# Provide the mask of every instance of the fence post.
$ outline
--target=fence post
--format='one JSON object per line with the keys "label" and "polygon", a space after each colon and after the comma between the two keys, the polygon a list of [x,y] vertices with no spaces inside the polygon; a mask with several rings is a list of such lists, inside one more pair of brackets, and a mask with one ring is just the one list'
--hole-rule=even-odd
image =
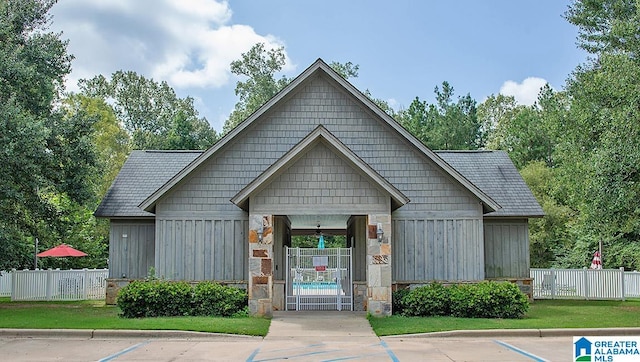
{"label": "fence post", "polygon": [[624,267],[621,267],[619,268],[620,272],[620,278],[621,300],[624,301],[625,301],[626,294],[625,287],[625,274]]}
{"label": "fence post", "polygon": [[88,288],[88,269],[84,268],[83,271],[83,280],[82,278],[83,284],[83,300],[87,300]]}
{"label": "fence post", "polygon": [[53,288],[53,271],[52,269],[48,269],[46,275],[46,301],[50,301],[52,300]]}
{"label": "fence post", "polygon": [[590,289],[589,286],[588,270],[585,266],[583,269],[583,279],[585,287],[585,299],[588,300],[589,300]]}
{"label": "fence post", "polygon": [[556,276],[555,269],[553,268],[551,269],[551,273],[552,279],[551,277],[552,282],[551,289],[551,293],[552,299],[556,299]]}
{"label": "fence post", "polygon": [[17,284],[17,274],[16,269],[13,269],[11,274],[11,300],[14,301],[15,299]]}

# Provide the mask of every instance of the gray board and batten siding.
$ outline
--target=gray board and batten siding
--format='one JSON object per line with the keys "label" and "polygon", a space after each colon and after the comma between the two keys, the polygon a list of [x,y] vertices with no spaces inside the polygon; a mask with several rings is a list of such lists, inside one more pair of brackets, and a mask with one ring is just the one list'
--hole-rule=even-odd
{"label": "gray board and batten siding", "polygon": [[[495,156],[495,152],[434,153],[416,146],[416,140],[349,85],[322,63],[313,66],[259,111],[204,153],[156,152],[133,151],[95,216],[121,219],[148,217],[155,222],[155,250],[148,250],[154,257],[156,275],[179,280],[247,280],[248,209],[240,208],[230,201],[316,129],[321,126],[375,173],[373,179],[366,169],[345,161],[345,156],[322,141],[304,152],[251,194],[252,206],[275,215],[300,214],[366,214],[366,205],[392,211],[392,262],[394,279],[422,281],[428,279],[480,280],[485,277],[486,229],[482,228],[484,216],[493,214],[497,219],[518,217],[522,220],[543,215],[535,199],[518,199],[518,193],[524,183],[521,178],[500,185],[503,170],[493,168],[474,179],[465,159],[472,156],[472,164]],[[374,177],[382,178],[409,200],[405,205],[392,204],[389,190]],[[505,240],[502,236],[500,248],[509,247],[527,240]],[[149,163],[136,169],[137,160]],[[509,160],[508,172],[517,171]],[[114,248],[114,252],[123,253],[124,248]],[[109,276],[121,277],[120,270]],[[119,181],[129,181],[124,189]],[[158,168],[167,173],[156,175]],[[141,190],[139,182],[148,183]],[[332,185],[323,189],[323,182]],[[113,254],[112,258],[127,258]]]}
{"label": "gray board and batten siding", "polygon": [[[455,221],[453,228],[466,227],[470,218],[478,224],[482,219],[482,208],[475,196],[458,184],[425,157],[417,152],[389,127],[364,110],[361,105],[321,76],[309,80],[296,94],[256,121],[232,142],[211,157],[156,203],[156,222],[160,225],[182,222],[213,212],[223,212],[245,218],[239,209],[228,201],[237,193],[310,133],[321,123],[330,132],[411,200],[405,207],[407,212],[446,211],[449,220],[461,220],[457,214],[463,213],[463,226]],[[323,198],[321,203],[316,202],[315,189],[307,189],[306,173],[293,173],[294,171],[307,172],[302,166],[302,170],[291,170],[292,183],[279,185],[281,178],[265,188],[266,193],[256,195],[256,199],[277,197],[270,185],[287,188],[282,191],[289,200],[282,212],[273,211],[274,215],[286,212],[318,214],[344,213],[350,205],[355,213],[362,213],[354,184],[360,182],[355,171],[350,171],[343,190],[352,194]],[[340,159],[335,156],[323,159],[327,149],[312,150],[308,160],[316,163],[313,174],[321,178],[341,178],[346,175],[333,172],[322,174],[326,170],[319,164],[325,160]],[[164,275],[171,271],[183,269],[181,257],[158,259],[157,273],[176,279],[185,278],[188,274]],[[458,232],[450,232],[449,237],[468,237],[464,242],[479,248],[473,255],[475,263],[481,263],[483,238],[481,233]],[[465,280],[478,280],[484,277],[482,267],[470,269],[466,259],[454,259],[451,265],[464,266],[460,276]],[[161,231],[157,235],[157,245],[169,245],[197,239],[196,235],[179,240]],[[233,245],[232,250],[245,246],[247,238],[238,233],[236,238],[223,240]],[[405,240],[396,240],[397,250],[402,250],[401,245]],[[464,243],[457,240],[448,247],[455,247]],[[372,196],[377,203],[381,196],[377,193]],[[341,202],[347,198],[352,202],[345,205]],[[303,177],[303,182],[296,181],[295,177]],[[299,194],[295,199],[286,195]]]}
{"label": "gray board and batten siding", "polygon": [[455,168],[469,180],[479,187],[501,205],[501,209],[485,214],[483,223],[484,231],[484,258],[485,278],[528,278],[530,261],[528,218],[541,217],[545,214],[505,151],[437,151],[438,155]]}
{"label": "gray board and batten siding", "polygon": [[155,263],[155,217],[153,213],[142,210],[137,206],[152,193],[167,182],[178,172],[200,155],[201,151],[150,151],[134,151],[130,154],[117,177],[112,184],[95,213],[96,217],[107,217],[111,219],[109,241],[109,278],[130,278],[134,279],[147,277]]}

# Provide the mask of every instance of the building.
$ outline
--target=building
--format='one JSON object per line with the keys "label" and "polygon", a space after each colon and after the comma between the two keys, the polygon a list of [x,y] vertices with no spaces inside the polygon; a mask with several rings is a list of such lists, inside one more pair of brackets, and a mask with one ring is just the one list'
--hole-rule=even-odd
{"label": "building", "polygon": [[[247,286],[249,293],[249,307],[252,314],[269,315],[273,309],[288,309],[290,297],[300,296],[291,287],[305,278],[288,263],[299,261],[287,253],[292,234],[326,230],[345,234],[352,257],[326,277],[334,280],[350,276],[336,289],[349,290],[348,307],[378,315],[390,315],[392,284],[421,284],[433,281],[477,281],[487,279],[529,279],[528,219],[544,213],[506,154],[500,151],[431,151],[341,76],[319,59],[252,115],[206,151],[133,151],[95,213],[110,220],[110,278],[144,278],[153,269],[156,276],[178,280],[211,280]],[[327,259],[315,255],[313,269],[321,271]]]}

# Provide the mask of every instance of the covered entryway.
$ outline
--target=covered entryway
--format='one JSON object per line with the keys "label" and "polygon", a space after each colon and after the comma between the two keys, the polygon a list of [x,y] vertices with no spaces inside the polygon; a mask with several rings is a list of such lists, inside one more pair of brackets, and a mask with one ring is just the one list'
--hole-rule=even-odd
{"label": "covered entryway", "polygon": [[353,310],[352,248],[333,248],[325,249],[303,248],[290,248],[286,247],[286,310],[331,310],[336,311]]}
{"label": "covered entryway", "polygon": [[[249,307],[251,315],[271,315],[274,307],[274,288],[279,288],[276,277],[283,271],[285,284],[291,272],[288,266],[283,270],[278,259],[278,244],[281,239],[286,246],[287,232],[276,222],[281,216],[336,215],[362,215],[365,221],[360,228],[363,244],[358,254],[367,257],[358,266],[366,275],[366,294],[359,290],[357,295],[366,298],[364,308],[376,315],[391,315],[391,212],[409,201],[405,195],[374,170],[323,126],[319,125],[311,133],[230,199],[236,205],[249,213],[249,273],[248,277]],[[316,300],[314,308],[341,309],[346,306],[353,307],[353,296],[348,287],[335,289],[336,295],[344,292],[346,301],[321,302],[315,290],[312,298],[302,298],[304,303],[295,305],[299,308],[310,308],[311,299]],[[296,297],[300,303],[302,292],[296,294],[282,290],[284,310],[290,307],[288,297]],[[296,262],[302,269],[314,267],[312,255],[308,262],[302,258]],[[345,266],[332,266],[336,273]],[[333,281],[338,275],[326,275]],[[289,259],[283,254],[283,259]],[[348,239],[347,246],[351,246]]]}

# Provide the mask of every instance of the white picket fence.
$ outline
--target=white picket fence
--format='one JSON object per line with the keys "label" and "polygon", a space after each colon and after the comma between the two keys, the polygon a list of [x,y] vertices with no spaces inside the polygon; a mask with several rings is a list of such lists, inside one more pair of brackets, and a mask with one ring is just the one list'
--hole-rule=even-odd
{"label": "white picket fence", "polygon": [[7,297],[11,296],[11,284],[12,286],[11,279],[12,277],[10,272],[2,271],[0,271],[0,297]]}
{"label": "white picket fence", "polygon": [[640,273],[636,271],[632,272],[625,272],[623,268],[595,270],[591,269],[543,269],[531,268],[530,275],[533,280],[533,293],[534,299],[582,299],[623,300],[627,298],[640,298]]}
{"label": "white picket fence", "polygon": [[47,270],[27,270],[3,272],[0,278],[0,296],[10,296],[12,301],[61,301],[84,300],[99,300],[105,298],[106,282],[108,275],[108,269],[57,270],[49,269]]}

